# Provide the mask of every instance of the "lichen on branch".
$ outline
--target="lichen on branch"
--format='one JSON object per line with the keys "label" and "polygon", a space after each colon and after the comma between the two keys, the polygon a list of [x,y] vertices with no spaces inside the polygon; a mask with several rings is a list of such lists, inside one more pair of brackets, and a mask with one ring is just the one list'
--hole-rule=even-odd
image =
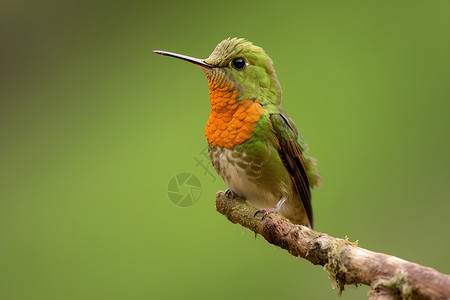
{"label": "lichen on branch", "polygon": [[227,217],[229,221],[242,225],[265,238],[268,242],[286,250],[295,257],[301,257],[316,265],[323,266],[334,286],[339,287],[341,293],[344,289],[344,286],[350,284],[363,284],[371,287],[370,299],[450,299],[450,275],[440,273],[434,269],[403,260],[397,257],[371,251],[358,247],[357,243],[352,243],[345,239],[336,238],[323,233],[317,232],[308,227],[291,223],[275,214],[270,214],[263,219],[254,216],[256,209],[240,199],[226,197],[222,190],[216,193],[216,210]]}

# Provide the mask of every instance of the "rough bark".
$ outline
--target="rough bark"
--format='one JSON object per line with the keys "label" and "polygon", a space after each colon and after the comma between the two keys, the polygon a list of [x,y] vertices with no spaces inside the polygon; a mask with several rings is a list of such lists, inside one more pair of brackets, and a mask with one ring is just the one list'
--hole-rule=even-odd
{"label": "rough bark", "polygon": [[232,199],[225,196],[223,191],[219,191],[216,196],[216,210],[224,215],[233,223],[237,223],[261,235],[269,242],[286,250],[295,257],[301,257],[316,265],[323,266],[332,282],[342,292],[347,284],[362,284],[370,286],[369,300],[396,299],[450,299],[450,275],[443,274],[432,268],[423,266],[389,255],[371,251],[358,247],[356,243],[352,243],[347,240],[332,237],[324,233],[317,232],[305,226],[293,224],[275,214],[270,214],[262,220],[260,216],[254,216],[256,209],[240,199]]}

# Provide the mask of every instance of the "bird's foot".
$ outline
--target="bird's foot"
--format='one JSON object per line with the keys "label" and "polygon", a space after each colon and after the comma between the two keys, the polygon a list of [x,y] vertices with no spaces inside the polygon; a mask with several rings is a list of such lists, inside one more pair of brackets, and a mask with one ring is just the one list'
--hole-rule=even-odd
{"label": "bird's foot", "polygon": [[262,212],[264,213],[261,220],[265,220],[264,219],[268,214],[273,213],[278,213],[280,209],[284,202],[285,202],[286,198],[282,197],[277,204],[273,207],[268,209],[266,208],[259,209],[255,212],[254,216],[255,218],[258,213]]}
{"label": "bird's foot", "polygon": [[232,199],[237,198],[240,196],[238,195],[233,191],[229,188],[227,188],[227,189],[224,194],[225,194],[226,197]]}

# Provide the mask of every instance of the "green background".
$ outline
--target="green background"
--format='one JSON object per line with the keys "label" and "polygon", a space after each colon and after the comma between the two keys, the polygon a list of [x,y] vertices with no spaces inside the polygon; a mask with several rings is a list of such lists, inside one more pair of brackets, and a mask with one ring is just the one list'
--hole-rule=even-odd
{"label": "green background", "polygon": [[[0,299],[254,299],[339,299],[324,270],[273,246],[218,214],[214,207],[215,191],[227,188],[220,178],[208,176],[194,161],[207,144],[203,133],[210,109],[206,76],[195,65],[151,53],[155,48],[205,58],[223,38],[238,36],[247,38],[265,49],[272,58],[283,89],[284,105],[309,144],[325,181],[313,195],[316,230],[358,241],[361,247],[394,255],[450,273],[449,211],[450,149],[450,1],[252,1],[155,1],[151,2],[73,1],[3,1],[0,10],[1,29],[0,102]],[[168,201],[167,186],[172,177],[184,171],[196,175],[203,187],[201,198],[193,207],[180,208]],[[368,287],[347,287],[341,299],[365,299]]]}

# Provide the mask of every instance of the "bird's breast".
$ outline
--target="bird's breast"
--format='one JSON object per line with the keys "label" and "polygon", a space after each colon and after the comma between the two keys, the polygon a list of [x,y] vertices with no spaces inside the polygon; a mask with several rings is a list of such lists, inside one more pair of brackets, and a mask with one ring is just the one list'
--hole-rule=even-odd
{"label": "bird's breast", "polygon": [[234,87],[221,82],[220,84],[210,81],[210,91],[211,109],[209,118],[205,130],[205,134],[209,144],[218,147],[230,149],[235,145],[241,144],[250,138],[263,112],[263,108],[259,103],[245,99],[241,101],[236,100],[238,93]]}
{"label": "bird's breast", "polygon": [[275,191],[275,181],[271,184],[264,184],[268,179],[266,166],[264,164],[264,160],[267,159],[267,154],[257,157],[248,153],[243,149],[236,149],[236,147],[231,149],[209,146],[209,152],[212,164],[218,173],[223,179],[231,190],[250,202],[255,206],[259,208],[266,206],[274,206],[278,200],[278,193],[273,194],[272,190]]}

